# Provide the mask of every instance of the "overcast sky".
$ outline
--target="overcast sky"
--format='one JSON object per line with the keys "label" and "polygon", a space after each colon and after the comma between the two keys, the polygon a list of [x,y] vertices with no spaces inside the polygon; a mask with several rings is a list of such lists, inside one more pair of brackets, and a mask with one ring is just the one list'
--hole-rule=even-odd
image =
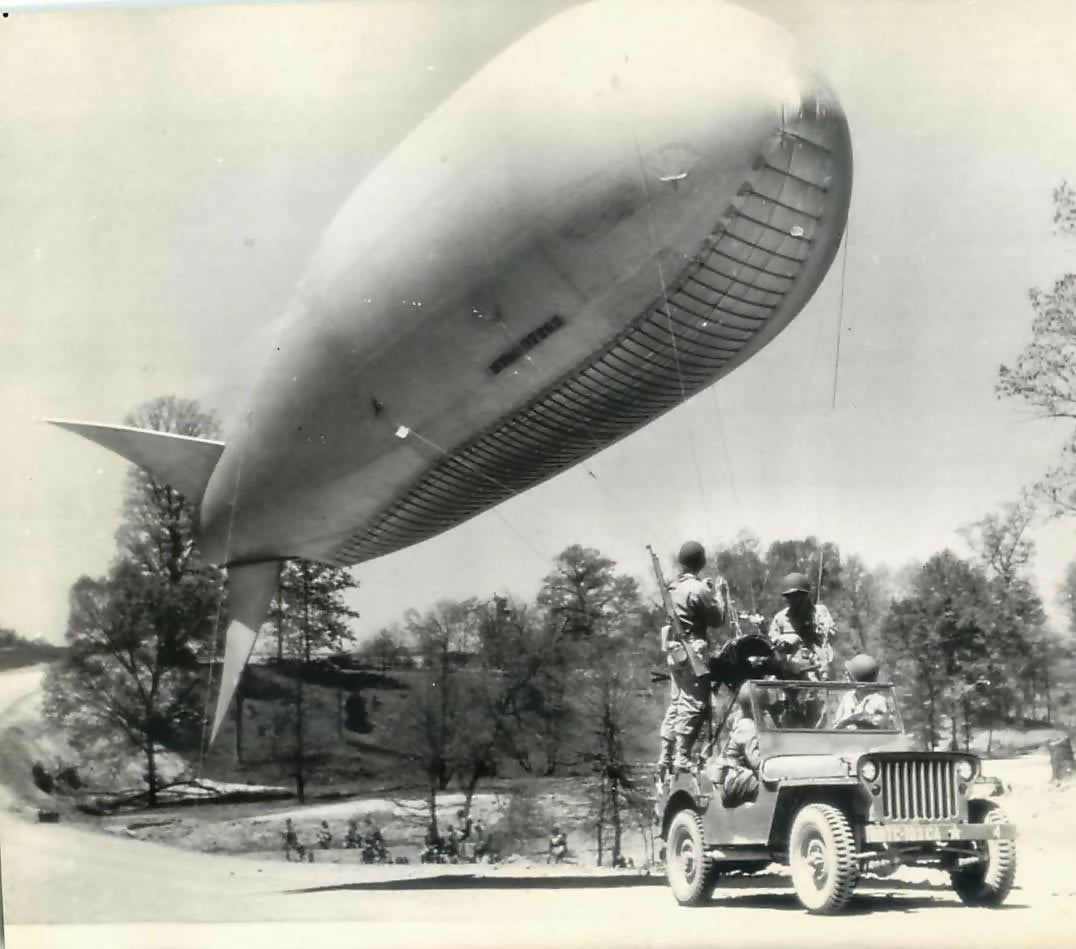
{"label": "overcast sky", "polygon": [[[357,568],[361,636],[440,597],[512,591],[529,597],[557,551],[574,541],[599,548],[642,577],[646,543],[668,552],[690,535],[711,542],[749,526],[765,540],[815,533],[876,563],[900,564],[961,543],[956,529],[1012,498],[1050,463],[1065,432],[994,396],[997,365],[1016,356],[1031,334],[1027,290],[1076,269],[1076,244],[1053,234],[1049,193],[1061,178],[1075,179],[1076,3],[923,0],[744,3],[782,23],[799,37],[836,89],[849,117],[855,156],[836,404],[833,395],[842,256],[808,307],[771,346],[715,387],[592,460],[433,541]],[[126,463],[86,442],[38,423],[46,415],[116,423],[139,402],[167,392],[196,399],[228,421],[266,352],[270,333],[325,226],[362,177],[470,74],[565,2],[465,0],[449,3],[395,2],[29,12],[9,4],[0,59],[0,317],[5,461],[0,506],[0,625],[59,640],[66,621],[68,588],[81,573],[102,573],[112,556]],[[1071,524],[1039,529],[1036,574],[1048,602],[1074,549]],[[689,443],[699,467],[677,463]]]}

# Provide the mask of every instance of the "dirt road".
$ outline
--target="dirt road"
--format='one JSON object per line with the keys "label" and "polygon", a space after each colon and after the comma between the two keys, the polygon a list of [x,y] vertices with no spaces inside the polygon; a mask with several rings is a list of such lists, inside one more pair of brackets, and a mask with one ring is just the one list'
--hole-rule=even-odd
{"label": "dirt road", "polygon": [[[1069,880],[1076,826],[1072,796],[1026,795],[1020,789],[1038,786],[1045,762],[1033,759],[992,768],[1013,785],[1021,819],[1050,825],[1042,833],[1031,827],[1017,888],[1001,911],[962,908],[940,876],[864,882],[845,916],[814,918],[801,911],[785,876],[733,880],[719,889],[711,906],[691,911],[677,906],[661,880],[624,876],[611,879],[557,877],[541,869],[499,868],[490,878],[416,878],[425,868],[381,868],[339,864],[295,864],[193,853],[62,824],[43,826],[7,809],[0,816],[0,840],[8,947],[175,947],[372,946],[500,947],[505,946],[698,946],[733,941],[737,946],[862,947],[934,945],[1021,946],[1070,946],[1074,940],[1073,885]],[[33,692],[32,675],[0,676],[0,715]],[[469,874],[469,868],[452,867],[454,874]]]}

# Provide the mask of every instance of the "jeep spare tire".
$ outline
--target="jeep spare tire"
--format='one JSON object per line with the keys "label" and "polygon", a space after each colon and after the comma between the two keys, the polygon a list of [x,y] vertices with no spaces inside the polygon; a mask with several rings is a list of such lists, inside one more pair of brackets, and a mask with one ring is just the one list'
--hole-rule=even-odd
{"label": "jeep spare tire", "polygon": [[708,900],[712,892],[711,861],[705,851],[705,843],[701,818],[693,809],[684,809],[677,813],[670,824],[667,836],[666,869],[668,881],[675,897],[681,905],[700,905]]}
{"label": "jeep spare tire", "polygon": [[[1004,902],[1014,883],[1017,861],[1014,840],[1000,840],[978,841],[975,845],[981,862],[950,871],[950,877],[954,890],[965,905],[977,907],[999,906]],[[970,815],[972,823],[993,824],[1006,824],[1007,819],[1003,811],[992,801],[974,802],[975,811]]]}
{"label": "jeep spare tire", "polygon": [[811,804],[803,807],[794,820],[789,839],[789,861],[793,883],[800,902],[810,913],[831,914],[839,912],[851,898],[858,878],[858,866],[855,855],[854,838],[848,820],[838,808],[824,804]]}

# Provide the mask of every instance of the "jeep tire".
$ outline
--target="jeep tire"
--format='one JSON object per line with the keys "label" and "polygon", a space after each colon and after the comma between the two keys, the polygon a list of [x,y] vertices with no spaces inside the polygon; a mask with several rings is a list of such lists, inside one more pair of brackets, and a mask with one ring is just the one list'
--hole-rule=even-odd
{"label": "jeep tire", "polygon": [[667,834],[666,873],[674,896],[681,905],[696,906],[708,901],[716,881],[710,857],[706,853],[702,821],[697,812],[686,807],[674,816]]}
{"label": "jeep tire", "polygon": [[[1017,861],[1014,840],[990,840],[977,842],[976,848],[985,859],[976,865],[962,867],[951,871],[950,876],[954,890],[965,905],[976,907],[996,907],[1004,902],[1014,883]],[[994,802],[982,801],[970,816],[973,823],[994,824],[1008,823],[1005,814]]]}
{"label": "jeep tire", "polygon": [[808,804],[799,811],[793,823],[789,839],[789,862],[793,883],[800,902],[809,912],[819,914],[833,914],[839,912],[851,898],[858,878],[858,865],[856,860],[854,837],[847,818],[839,809],[827,804]]}

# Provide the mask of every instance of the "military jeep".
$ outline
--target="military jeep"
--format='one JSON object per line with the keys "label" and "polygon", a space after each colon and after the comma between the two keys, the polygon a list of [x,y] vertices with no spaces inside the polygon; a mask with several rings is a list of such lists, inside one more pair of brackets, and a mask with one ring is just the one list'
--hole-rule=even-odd
{"label": "military jeep", "polygon": [[[763,680],[748,683],[761,757],[757,797],[746,803],[724,806],[722,781],[728,774],[727,762],[715,753],[692,771],[676,773],[662,782],[654,814],[666,847],[667,876],[674,896],[684,906],[707,902],[722,873],[759,871],[774,862],[789,865],[797,898],[810,913],[838,913],[848,902],[862,873],[885,875],[904,865],[929,866],[948,872],[956,894],[968,906],[1000,906],[1012,887],[1016,870],[1015,831],[980,781],[980,759],[970,754],[914,751],[903,729],[892,685]],[[745,711],[730,710],[718,727],[712,747],[720,751],[733,724]]]}

